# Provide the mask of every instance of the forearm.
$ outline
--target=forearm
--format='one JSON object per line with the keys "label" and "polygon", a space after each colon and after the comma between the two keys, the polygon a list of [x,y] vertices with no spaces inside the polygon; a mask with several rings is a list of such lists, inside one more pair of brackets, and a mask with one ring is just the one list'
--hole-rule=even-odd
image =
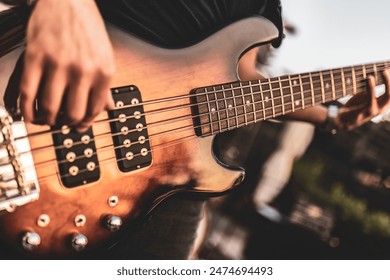
{"label": "forearm", "polygon": [[6,4],[15,6],[17,5],[21,5],[26,3],[26,1],[24,0],[0,0],[0,2]]}

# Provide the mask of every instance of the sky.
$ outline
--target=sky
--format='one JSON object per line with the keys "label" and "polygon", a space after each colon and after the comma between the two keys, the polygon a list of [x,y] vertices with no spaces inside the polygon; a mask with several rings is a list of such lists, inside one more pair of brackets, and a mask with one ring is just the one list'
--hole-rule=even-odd
{"label": "sky", "polygon": [[287,34],[286,38],[271,63],[274,68],[282,71],[286,69],[296,73],[349,65],[379,61],[390,59],[390,0],[281,0],[284,20],[297,28],[297,33],[293,35]]}

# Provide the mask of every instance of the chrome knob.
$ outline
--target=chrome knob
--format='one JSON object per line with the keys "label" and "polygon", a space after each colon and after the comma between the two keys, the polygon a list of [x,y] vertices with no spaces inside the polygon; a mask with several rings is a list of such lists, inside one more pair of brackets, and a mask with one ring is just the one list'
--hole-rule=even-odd
{"label": "chrome knob", "polygon": [[29,251],[31,251],[37,248],[41,243],[41,240],[40,235],[34,232],[26,232],[22,238],[22,244],[23,248]]}
{"label": "chrome knob", "polygon": [[118,230],[119,230],[122,225],[122,220],[119,216],[109,215],[106,218],[106,226],[109,231],[114,232]]}
{"label": "chrome knob", "polygon": [[82,234],[78,233],[76,233],[72,235],[71,243],[72,247],[75,251],[82,251],[87,246],[88,242],[88,240],[86,236]]}

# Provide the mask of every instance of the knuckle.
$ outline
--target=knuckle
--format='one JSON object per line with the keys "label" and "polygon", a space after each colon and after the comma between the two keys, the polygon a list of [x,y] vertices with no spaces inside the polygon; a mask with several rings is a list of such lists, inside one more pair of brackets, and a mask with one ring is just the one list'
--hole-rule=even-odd
{"label": "knuckle", "polygon": [[74,110],[70,110],[67,114],[67,118],[68,120],[71,124],[75,124],[80,123],[83,119],[84,117],[82,113],[78,111]]}
{"label": "knuckle", "polygon": [[370,114],[374,116],[379,114],[379,108],[376,106],[372,106],[374,107],[371,107],[369,111],[370,111]]}

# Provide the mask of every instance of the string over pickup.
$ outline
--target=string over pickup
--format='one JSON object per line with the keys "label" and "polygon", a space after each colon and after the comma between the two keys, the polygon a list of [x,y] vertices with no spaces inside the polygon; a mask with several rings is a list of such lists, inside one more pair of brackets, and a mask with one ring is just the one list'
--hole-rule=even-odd
{"label": "string over pickup", "polygon": [[116,109],[109,112],[111,129],[112,131],[116,157],[119,169],[123,172],[127,172],[143,168],[152,164],[152,157],[148,132],[147,129],[147,125],[140,92],[136,86],[125,86],[112,89],[113,97],[116,105]]}

